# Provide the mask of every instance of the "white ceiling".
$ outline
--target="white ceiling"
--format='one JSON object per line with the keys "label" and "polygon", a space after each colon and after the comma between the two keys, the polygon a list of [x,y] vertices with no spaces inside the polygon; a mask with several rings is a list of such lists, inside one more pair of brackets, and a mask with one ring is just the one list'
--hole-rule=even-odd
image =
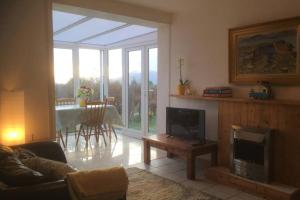
{"label": "white ceiling", "polygon": [[155,28],[115,21],[114,20],[102,19],[94,17],[90,17],[78,14],[71,13],[55,10],[53,10],[53,36],[54,42],[76,43],[94,45],[105,46],[115,44],[115,43],[130,39],[147,35],[155,32],[158,30]]}
{"label": "white ceiling", "polygon": [[201,2],[205,1],[203,0],[115,0],[113,1],[118,1],[130,4],[132,4],[147,7],[168,12],[175,13],[187,7],[191,7],[191,8],[198,4],[201,5]]}

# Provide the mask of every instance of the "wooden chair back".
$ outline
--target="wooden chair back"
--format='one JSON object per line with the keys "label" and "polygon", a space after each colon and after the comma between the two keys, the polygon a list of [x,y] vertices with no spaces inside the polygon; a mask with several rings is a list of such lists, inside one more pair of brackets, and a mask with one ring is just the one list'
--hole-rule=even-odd
{"label": "wooden chair back", "polygon": [[115,105],[116,101],[115,97],[106,97],[105,100],[106,100],[108,105]]}
{"label": "wooden chair back", "polygon": [[76,104],[76,100],[73,98],[59,98],[57,99],[56,100],[56,105],[72,105]]}
{"label": "wooden chair back", "polygon": [[102,124],[103,124],[104,117],[106,109],[107,103],[107,101],[95,101],[91,102],[87,102],[86,105],[85,110],[86,108],[86,124],[90,126],[98,126]]}

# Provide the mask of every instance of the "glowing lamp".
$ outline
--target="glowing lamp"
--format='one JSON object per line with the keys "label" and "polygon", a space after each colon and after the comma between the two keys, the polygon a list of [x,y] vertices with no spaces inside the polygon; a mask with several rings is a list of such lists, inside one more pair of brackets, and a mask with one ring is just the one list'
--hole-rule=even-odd
{"label": "glowing lamp", "polygon": [[24,92],[22,91],[10,91],[6,92],[6,91],[0,93],[0,143],[6,145],[13,145],[25,143],[25,129],[24,108]]}

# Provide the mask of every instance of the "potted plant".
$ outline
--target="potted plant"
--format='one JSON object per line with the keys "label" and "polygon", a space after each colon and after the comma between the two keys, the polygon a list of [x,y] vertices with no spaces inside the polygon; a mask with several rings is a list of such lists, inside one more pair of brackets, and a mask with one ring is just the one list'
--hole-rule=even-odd
{"label": "potted plant", "polygon": [[86,86],[82,86],[78,89],[77,96],[79,99],[80,97],[79,105],[80,103],[80,107],[85,107],[86,105],[86,101],[92,96],[94,92],[93,89]]}
{"label": "potted plant", "polygon": [[187,80],[183,81],[182,76],[182,68],[184,60],[183,58],[179,58],[179,65],[180,75],[179,84],[177,86],[177,93],[180,95],[184,95],[185,93],[186,86],[188,86],[190,82],[188,81],[190,80]]}

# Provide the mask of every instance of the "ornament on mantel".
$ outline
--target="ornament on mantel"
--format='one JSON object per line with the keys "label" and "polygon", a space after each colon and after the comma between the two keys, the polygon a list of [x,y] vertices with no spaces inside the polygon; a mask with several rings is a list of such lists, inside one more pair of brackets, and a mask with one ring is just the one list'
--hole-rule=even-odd
{"label": "ornament on mantel", "polygon": [[252,88],[249,93],[249,97],[255,99],[264,100],[268,100],[273,98],[274,96],[271,87],[270,83],[266,81],[260,81],[257,83],[259,84],[254,87],[256,88]]}
{"label": "ornament on mantel", "polygon": [[183,58],[179,58],[179,69],[180,75],[179,84],[177,86],[177,93],[180,95],[185,95],[186,92],[185,91],[189,85],[190,83],[190,81],[189,80],[185,80],[185,82],[182,78],[182,67],[184,63],[184,59]]}

